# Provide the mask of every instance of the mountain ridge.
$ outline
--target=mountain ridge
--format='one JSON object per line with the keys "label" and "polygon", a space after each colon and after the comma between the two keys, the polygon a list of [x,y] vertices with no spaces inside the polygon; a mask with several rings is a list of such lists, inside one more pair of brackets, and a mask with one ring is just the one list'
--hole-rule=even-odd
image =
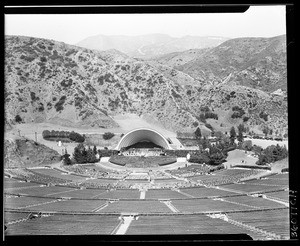
{"label": "mountain ridge", "polygon": [[[132,113],[141,116],[145,115],[160,123],[167,129],[174,131],[193,131],[198,125],[204,132],[211,133],[210,125],[215,130],[227,131],[232,125],[244,123],[251,129],[257,129],[261,131],[266,127],[276,130],[278,134],[287,134],[287,103],[284,96],[274,96],[257,88],[253,88],[242,85],[221,84],[195,78],[187,73],[152,60],[148,61],[132,58],[121,52],[114,50],[101,52],[45,39],[40,39],[28,37],[5,36],[5,99],[7,124],[17,124],[16,116],[19,115],[23,122],[50,122],[68,126],[112,128],[118,126],[112,117],[124,113]],[[206,119],[206,123],[199,118],[205,105],[210,111],[218,114],[219,119]],[[245,112],[243,116],[238,118],[232,118],[232,106],[241,106]],[[270,118],[265,120],[259,115],[266,115]],[[249,118],[246,122],[242,121],[245,116]]]}
{"label": "mountain ridge", "polygon": [[166,34],[152,34],[131,36],[123,35],[104,35],[101,34],[88,37],[76,43],[77,46],[98,50],[102,51],[114,48],[119,50],[129,55],[129,56],[142,58],[154,56],[177,51],[181,51],[193,48],[202,48],[215,46],[228,39],[228,38],[221,37],[203,36],[205,37],[188,35],[181,37],[172,37]]}

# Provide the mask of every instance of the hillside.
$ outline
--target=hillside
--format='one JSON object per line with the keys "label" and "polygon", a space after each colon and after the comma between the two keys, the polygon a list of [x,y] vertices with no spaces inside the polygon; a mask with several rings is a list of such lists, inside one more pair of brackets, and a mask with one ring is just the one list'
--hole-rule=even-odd
{"label": "hillside", "polygon": [[44,145],[28,139],[24,138],[19,138],[15,139],[6,139],[4,142],[4,168],[12,168],[23,167],[21,168],[31,167],[48,164],[56,163],[61,161],[61,157],[59,153],[52,149]]}
{"label": "hillside", "polygon": [[164,34],[149,34],[147,35],[132,36],[118,35],[113,35],[109,36],[103,35],[98,35],[89,37],[77,43],[76,45],[81,47],[103,51],[111,49],[116,49],[132,57],[147,58],[174,52],[182,51],[190,49],[199,49],[216,46],[229,39],[222,37],[208,37],[190,36],[186,36],[179,38],[172,37]]}
{"label": "hillside", "polygon": [[268,92],[272,92],[278,89],[287,90],[286,55],[286,35],[269,38],[240,38],[228,40],[218,46],[208,50],[188,51],[178,53],[172,56],[168,55],[155,59],[159,62],[188,74],[198,80],[214,84],[227,83],[233,85],[241,85],[262,90]]}
{"label": "hillside", "polygon": [[[206,105],[210,112],[218,113],[219,119],[206,119],[208,123],[216,130],[228,131],[230,127],[244,122],[250,128],[256,129],[260,131],[267,126],[280,134],[285,134],[287,130],[287,103],[284,96],[274,96],[259,90],[240,85],[212,83],[212,79],[219,81],[223,78],[209,75],[207,80],[189,74],[170,67],[155,61],[144,61],[132,58],[117,50],[99,51],[87,49],[69,45],[51,40],[13,36],[6,36],[5,41],[5,102],[7,123],[12,125],[22,122],[48,122],[73,127],[117,128],[118,124],[113,120],[115,116],[126,113],[138,115],[171,131],[193,131],[198,125],[204,131],[210,131],[199,117]],[[244,112],[236,118],[232,118],[232,106],[240,106]],[[184,66],[194,61],[188,61]],[[244,116],[249,117],[245,122]]]}

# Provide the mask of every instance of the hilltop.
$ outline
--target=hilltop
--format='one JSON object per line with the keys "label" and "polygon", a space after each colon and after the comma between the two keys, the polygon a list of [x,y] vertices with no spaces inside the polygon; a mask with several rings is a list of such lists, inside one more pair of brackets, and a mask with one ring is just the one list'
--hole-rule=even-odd
{"label": "hilltop", "polygon": [[164,34],[149,34],[147,35],[132,36],[120,35],[113,35],[109,36],[105,35],[99,35],[88,37],[81,41],[76,44],[76,45],[81,47],[103,51],[111,49],[116,49],[132,57],[147,58],[155,56],[162,55],[173,52],[178,52],[190,49],[200,49],[210,47],[214,47],[229,39],[222,37],[215,37],[185,36],[178,38],[174,37]]}
{"label": "hilltop", "polygon": [[[216,130],[228,131],[232,125],[243,123],[251,130],[261,131],[266,127],[273,129],[275,134],[287,134],[287,106],[286,97],[282,95],[273,95],[260,89],[237,83],[220,83],[225,75],[204,73],[203,78],[192,73],[185,68],[197,61],[205,62],[203,57],[216,52],[215,49],[222,50],[223,45],[205,51],[195,52],[192,59],[186,59],[184,63],[172,67],[155,60],[142,60],[133,58],[115,49],[104,51],[91,50],[51,40],[27,37],[11,36],[5,36],[5,93],[6,123],[12,125],[24,122],[48,122],[70,127],[87,128],[91,127],[108,129],[120,127],[113,118],[119,115],[126,114],[133,114],[142,117],[153,124],[158,124],[170,131],[194,131],[198,125],[205,132],[210,132],[212,127]],[[199,115],[206,112],[218,114],[218,119],[207,118],[205,123]],[[251,62],[251,41],[243,52],[249,55],[247,59]],[[220,71],[212,66],[209,71]],[[240,61],[240,68],[247,63]],[[224,61],[223,69],[229,70]],[[206,66],[210,66],[211,62],[207,60]],[[204,68],[198,67],[199,73]],[[235,112],[236,118],[231,117]],[[256,62],[251,65],[256,66]]]}
{"label": "hilltop", "polygon": [[287,91],[286,48],[286,36],[282,35],[271,38],[239,38],[227,40],[218,46],[210,49],[194,50],[165,55],[157,58],[156,61],[181,71],[198,80],[216,85],[224,83],[232,85],[241,85],[268,92],[273,92],[279,89]]}

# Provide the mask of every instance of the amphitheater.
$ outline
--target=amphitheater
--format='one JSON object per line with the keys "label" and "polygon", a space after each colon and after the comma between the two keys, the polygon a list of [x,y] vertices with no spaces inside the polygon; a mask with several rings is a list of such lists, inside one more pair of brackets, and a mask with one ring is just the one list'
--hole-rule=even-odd
{"label": "amphitheater", "polygon": [[[28,168],[4,169],[4,213],[5,235],[138,235],[213,234],[246,234],[255,240],[281,240],[290,238],[289,225],[289,177],[288,173],[272,173],[268,171],[243,168],[231,168],[212,171],[208,166],[190,163],[184,158],[166,159],[153,156],[150,162],[140,166],[136,155],[140,150],[127,149],[129,156],[124,156],[115,163],[109,158],[102,158],[99,163],[67,166],[61,164]],[[172,144],[160,134],[146,129],[141,129],[124,135],[116,149],[126,148],[140,142],[149,142],[166,149],[172,149]],[[160,150],[142,150],[143,155],[158,152]],[[135,156],[130,156],[131,151],[135,151]],[[158,160],[163,160],[162,164]]]}

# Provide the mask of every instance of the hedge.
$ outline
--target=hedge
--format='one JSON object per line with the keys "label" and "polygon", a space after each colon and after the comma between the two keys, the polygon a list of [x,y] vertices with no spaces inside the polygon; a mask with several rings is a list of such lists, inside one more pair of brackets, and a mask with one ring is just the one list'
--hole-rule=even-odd
{"label": "hedge", "polygon": [[73,131],[72,132],[64,131],[57,131],[51,130],[53,131],[45,130],[42,133],[43,138],[47,140],[54,141],[59,141],[59,140],[63,142],[69,142],[73,141],[81,143],[85,141],[84,135],[82,135]]}
{"label": "hedge", "polygon": [[101,157],[110,157],[118,154],[120,152],[117,150],[111,150],[107,149],[106,151],[106,149],[102,150],[103,149],[99,150],[98,151]]}
{"label": "hedge", "polygon": [[266,167],[256,166],[248,165],[250,166],[246,165],[248,166],[244,165],[236,165],[232,166],[233,168],[238,167],[239,168],[243,168],[258,169],[271,170],[271,167]]}

